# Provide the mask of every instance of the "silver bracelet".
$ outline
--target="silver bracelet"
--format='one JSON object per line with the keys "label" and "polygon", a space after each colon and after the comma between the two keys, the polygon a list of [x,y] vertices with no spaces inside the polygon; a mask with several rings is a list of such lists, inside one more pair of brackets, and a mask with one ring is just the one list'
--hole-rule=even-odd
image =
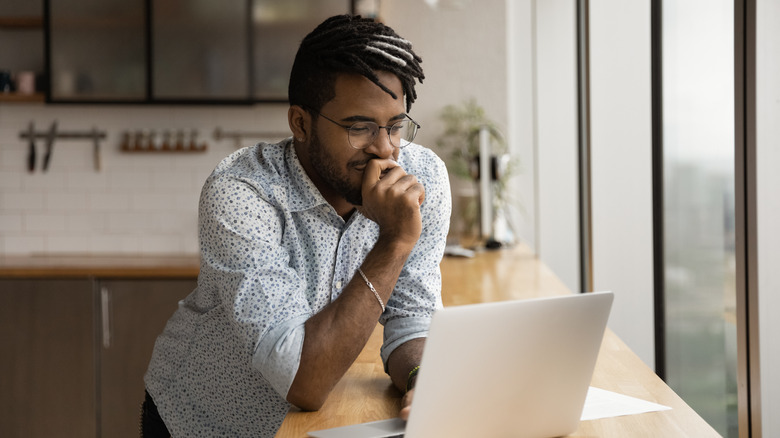
{"label": "silver bracelet", "polygon": [[382,300],[380,296],[374,287],[372,283],[368,280],[366,276],[360,268],[358,268],[358,271],[361,276],[367,285],[378,301],[381,307],[383,313],[385,310],[385,305]]}

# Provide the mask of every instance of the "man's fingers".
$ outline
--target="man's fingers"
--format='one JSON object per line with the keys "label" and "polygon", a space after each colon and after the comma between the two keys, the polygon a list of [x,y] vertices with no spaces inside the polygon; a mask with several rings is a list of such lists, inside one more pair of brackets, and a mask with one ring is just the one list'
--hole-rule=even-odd
{"label": "man's fingers", "polygon": [[399,418],[400,418],[406,421],[407,420],[408,420],[411,409],[410,405],[400,410],[399,414]]}
{"label": "man's fingers", "polygon": [[364,170],[363,181],[363,189],[373,187],[378,182],[392,169],[399,166],[396,161],[389,159],[373,159],[368,162]]}
{"label": "man's fingers", "polygon": [[414,393],[414,388],[405,394],[402,399],[401,404],[402,408],[399,413],[399,417],[404,420],[408,420],[411,408],[411,405]]}
{"label": "man's fingers", "polygon": [[425,191],[424,186],[420,183],[415,180],[415,184],[409,187],[407,191],[409,193],[416,196],[417,200],[418,206],[422,205],[425,199]]}
{"label": "man's fingers", "polygon": [[384,186],[389,193],[393,193],[393,197],[397,198],[404,197],[408,199],[416,201],[416,206],[421,206],[425,198],[425,191],[423,186],[414,175],[404,174],[400,171],[392,171],[385,176],[375,187],[379,188]]}

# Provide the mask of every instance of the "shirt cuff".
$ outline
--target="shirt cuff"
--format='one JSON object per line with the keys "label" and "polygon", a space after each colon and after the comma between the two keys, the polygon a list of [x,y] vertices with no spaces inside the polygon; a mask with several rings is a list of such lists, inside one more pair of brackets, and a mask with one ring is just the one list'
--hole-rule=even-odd
{"label": "shirt cuff", "polygon": [[303,315],[284,322],[271,329],[260,339],[252,359],[252,366],[261,373],[278,394],[285,398],[293,381],[299,367],[305,331],[304,324],[310,315]]}
{"label": "shirt cuff", "polygon": [[386,322],[384,329],[384,341],[381,350],[381,356],[386,372],[387,370],[387,361],[390,355],[397,347],[410,340],[427,336],[431,320],[431,317],[407,317],[403,318],[392,319]]}

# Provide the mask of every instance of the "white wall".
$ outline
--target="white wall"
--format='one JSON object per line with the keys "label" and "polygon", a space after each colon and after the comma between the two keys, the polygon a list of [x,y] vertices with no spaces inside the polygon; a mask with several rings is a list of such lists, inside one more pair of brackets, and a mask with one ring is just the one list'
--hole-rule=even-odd
{"label": "white wall", "polygon": [[507,4],[506,21],[507,57],[507,68],[508,124],[507,133],[510,154],[520,159],[521,171],[510,182],[519,206],[514,215],[517,238],[538,253],[538,210],[537,181],[538,169],[537,165],[536,96],[536,45],[535,8],[536,0],[508,0]]}
{"label": "white wall", "polygon": [[652,218],[651,56],[650,1],[590,0],[590,50],[591,144],[593,270],[594,290],[613,290],[616,295],[609,325],[647,365],[654,369],[653,260]]}
{"label": "white wall", "polygon": [[429,7],[423,0],[394,0],[381,3],[380,18],[401,36],[411,42],[416,53],[421,56],[425,77],[423,84],[417,86],[418,99],[413,105],[411,115],[423,125],[415,141],[434,148],[436,138],[444,130],[438,116],[445,105],[458,104],[472,97],[484,108],[487,116],[493,119],[505,132],[507,125],[507,71],[506,24],[505,20],[506,0],[455,1],[442,1],[438,7]]}
{"label": "white wall", "polygon": [[572,0],[545,0],[536,2],[536,27],[537,140],[538,172],[537,183],[538,205],[538,255],[557,275],[569,289],[575,292],[580,292],[579,211],[578,128],[576,2]]}
{"label": "white wall", "polygon": [[780,376],[777,371],[780,367],[780,321],[777,316],[780,311],[780,277],[776,274],[780,263],[780,198],[777,191],[780,186],[780,175],[777,171],[780,166],[780,126],[777,122],[780,117],[780,54],[780,31],[776,25],[780,20],[780,4],[770,0],[758,0],[757,5],[757,81],[756,89],[757,106],[757,209],[759,317],[759,348],[761,375],[761,429],[763,437],[780,436],[780,418],[776,413],[780,412]]}

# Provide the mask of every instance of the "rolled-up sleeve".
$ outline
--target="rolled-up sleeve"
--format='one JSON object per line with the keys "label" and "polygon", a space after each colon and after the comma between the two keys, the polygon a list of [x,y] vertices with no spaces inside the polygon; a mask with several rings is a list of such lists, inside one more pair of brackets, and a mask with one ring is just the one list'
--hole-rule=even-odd
{"label": "rolled-up sleeve", "polygon": [[267,332],[260,340],[252,359],[253,367],[259,370],[272,387],[285,398],[297,372],[299,366],[305,331],[304,324],[308,318],[308,315],[297,317],[279,324]]}
{"label": "rolled-up sleeve", "polygon": [[213,180],[202,193],[200,217],[201,224],[202,270],[200,287],[214,292],[202,297],[218,297],[218,303],[203,303],[204,307],[225,306],[234,334],[239,339],[252,365],[282,397],[286,396],[299,365],[304,335],[304,324],[312,312],[306,293],[305,278],[291,266],[289,249],[282,244],[284,221],[282,214],[261,196],[254,187],[239,179],[230,177]]}

